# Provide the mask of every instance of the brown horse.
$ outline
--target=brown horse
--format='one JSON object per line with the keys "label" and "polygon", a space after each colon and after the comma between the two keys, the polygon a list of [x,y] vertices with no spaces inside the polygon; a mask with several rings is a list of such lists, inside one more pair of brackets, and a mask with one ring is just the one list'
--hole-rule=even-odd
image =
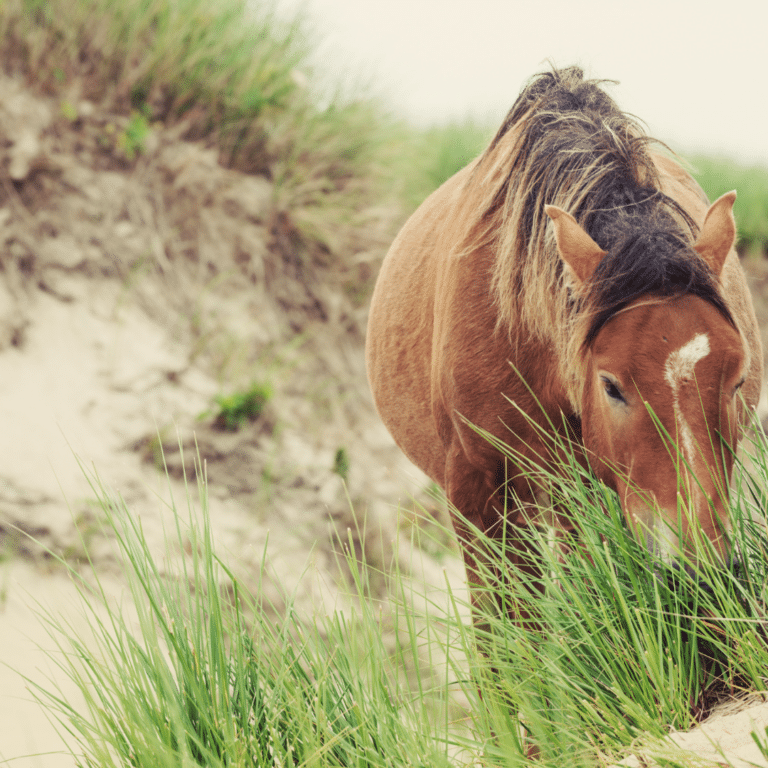
{"label": "brown horse", "polygon": [[[467,521],[493,538],[525,525],[548,504],[546,493],[522,467],[528,459],[545,464],[552,459],[550,437],[555,430],[577,445],[599,479],[618,493],[626,519],[653,552],[667,559],[699,557],[689,525],[694,521],[720,559],[729,560],[728,489],[740,427],[760,395],[763,361],[757,325],[744,275],[735,250],[734,191],[710,205],[697,183],[673,160],[651,149],[657,145],[632,118],[621,112],[597,81],[587,81],[577,67],[537,75],[523,91],[486,151],[432,194],[407,222],[387,254],[373,295],[367,339],[367,371],[379,413],[403,452],[447,492],[472,582],[478,555]],[[475,426],[509,445],[520,457],[520,466],[510,466]],[[521,568],[528,560],[521,537],[509,555]],[[548,518],[557,526],[557,509]]]}

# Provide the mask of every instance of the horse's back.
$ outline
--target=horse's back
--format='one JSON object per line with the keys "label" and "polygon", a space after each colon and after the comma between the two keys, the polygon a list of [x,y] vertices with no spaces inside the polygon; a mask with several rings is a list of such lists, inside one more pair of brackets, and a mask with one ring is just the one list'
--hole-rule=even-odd
{"label": "horse's back", "polygon": [[446,182],[421,205],[405,224],[385,257],[373,294],[369,316],[366,349],[367,372],[376,407],[383,421],[404,453],[440,485],[444,483],[445,459],[443,446],[435,424],[432,400],[434,313],[442,260],[448,258],[452,243],[450,224],[461,201],[461,191],[473,167],[468,166]]}

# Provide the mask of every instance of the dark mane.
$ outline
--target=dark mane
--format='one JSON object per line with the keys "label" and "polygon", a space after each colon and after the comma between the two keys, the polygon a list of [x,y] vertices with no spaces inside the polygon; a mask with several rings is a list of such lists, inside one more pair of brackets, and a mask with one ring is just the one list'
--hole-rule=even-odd
{"label": "dark mane", "polygon": [[[734,322],[718,289],[718,281],[692,247],[698,232],[695,222],[677,202],[662,192],[659,173],[649,150],[659,143],[647,135],[637,120],[621,111],[600,85],[607,81],[586,80],[580,67],[572,67],[536,75],[524,88],[480,162],[477,170],[503,168],[503,176],[484,206],[485,233],[494,233],[498,256],[493,280],[501,316],[525,318],[532,332],[551,336],[553,326],[567,326],[573,309],[590,316],[581,342],[588,344],[611,317],[634,300],[646,294],[673,296],[690,293],[711,302],[729,321]],[[542,312],[544,293],[563,295],[563,270],[543,208],[550,203],[570,212],[606,254],[581,300],[562,299],[569,307],[553,305],[548,319],[538,320],[535,315]]]}
{"label": "dark mane", "polygon": [[[622,211],[622,215],[606,216],[607,221],[594,223],[592,228],[598,236],[594,238],[607,253],[592,277],[584,304],[589,307],[592,315],[584,343],[588,346],[608,320],[635,300],[645,295],[672,297],[687,294],[695,295],[711,303],[733,324],[733,318],[720,292],[716,279],[704,261],[693,251],[690,239],[680,232],[674,221],[655,199],[645,199]],[[603,215],[595,214],[592,218],[599,220]]]}

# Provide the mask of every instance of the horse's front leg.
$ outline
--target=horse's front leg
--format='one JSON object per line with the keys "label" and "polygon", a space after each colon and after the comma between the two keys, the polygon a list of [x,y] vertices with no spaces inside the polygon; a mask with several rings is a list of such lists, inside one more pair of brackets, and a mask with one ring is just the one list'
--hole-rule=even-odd
{"label": "horse's front leg", "polygon": [[512,619],[527,619],[530,613],[519,604],[519,585],[509,585],[510,580],[522,581],[532,589],[540,589],[541,572],[531,530],[534,500],[524,487],[517,489],[505,480],[505,468],[503,460],[495,457],[483,465],[471,464],[461,451],[449,455],[446,474],[446,494],[452,507],[451,514],[465,563],[476,623],[487,624],[487,619],[479,618],[490,613],[506,612]]}

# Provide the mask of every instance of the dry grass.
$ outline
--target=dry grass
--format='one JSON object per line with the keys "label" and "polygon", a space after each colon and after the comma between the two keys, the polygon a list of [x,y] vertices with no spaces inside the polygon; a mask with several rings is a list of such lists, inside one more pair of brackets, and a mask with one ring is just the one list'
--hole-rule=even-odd
{"label": "dry grass", "polygon": [[[95,168],[126,173],[135,193],[117,216],[154,226],[159,239],[141,252],[163,270],[184,259],[196,265],[198,282],[235,270],[255,282],[285,268],[308,286],[320,278],[345,287],[348,297],[362,301],[374,269],[402,214],[392,193],[392,124],[373,101],[323,87],[306,64],[313,42],[304,19],[280,20],[267,5],[231,0],[121,0],[50,1],[10,0],[0,9],[0,51],[7,74],[23,78],[26,89],[47,99],[52,117],[35,137],[46,145],[38,155],[74,155]],[[223,238],[241,243],[235,254],[214,253]],[[225,169],[249,173],[254,182],[227,175]],[[22,183],[33,169],[22,166],[15,176]],[[60,172],[55,163],[42,163],[42,171]],[[256,222],[265,230],[253,233],[246,224]],[[53,197],[56,178],[45,178]],[[21,186],[22,202],[34,192]],[[133,270],[138,258],[122,259]]]}

